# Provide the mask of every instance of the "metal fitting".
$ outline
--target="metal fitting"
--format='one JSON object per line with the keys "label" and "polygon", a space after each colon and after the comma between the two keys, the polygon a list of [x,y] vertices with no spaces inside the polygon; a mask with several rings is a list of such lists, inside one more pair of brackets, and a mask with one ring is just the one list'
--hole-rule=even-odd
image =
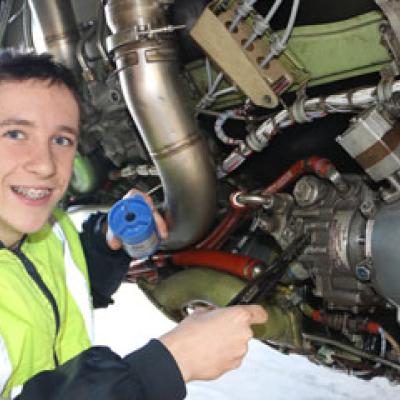
{"label": "metal fitting", "polygon": [[355,271],[357,279],[364,282],[369,281],[371,277],[371,274],[370,267],[365,264],[359,264],[358,266],[357,264]]}
{"label": "metal fitting", "polygon": [[304,207],[311,206],[324,197],[325,197],[327,189],[324,183],[315,177],[313,176],[305,176],[298,181],[295,186],[293,192],[295,199],[299,206]]}
{"label": "metal fitting", "polygon": [[261,195],[255,194],[247,194],[238,192],[237,196],[236,197],[236,202],[243,205],[256,206],[262,206],[266,209],[270,209],[273,208],[274,202],[274,196],[270,194]]}

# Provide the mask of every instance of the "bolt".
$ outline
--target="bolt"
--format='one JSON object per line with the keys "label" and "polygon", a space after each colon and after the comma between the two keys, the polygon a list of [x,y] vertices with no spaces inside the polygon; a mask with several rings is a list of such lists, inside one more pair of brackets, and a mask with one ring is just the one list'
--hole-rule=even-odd
{"label": "bolt", "polygon": [[374,214],[375,208],[373,201],[367,200],[360,205],[360,210],[362,213],[364,215],[368,217]]}
{"label": "bolt", "polygon": [[312,176],[306,176],[299,180],[296,184],[293,191],[294,196],[298,204],[303,207],[308,206],[315,204],[324,193],[324,189],[316,178]]}
{"label": "bolt", "polygon": [[271,104],[272,103],[272,99],[271,96],[267,95],[264,96],[264,100],[267,104]]}
{"label": "bolt", "polygon": [[113,103],[118,103],[120,100],[120,96],[118,92],[114,90],[110,92],[110,97]]}
{"label": "bolt", "polygon": [[369,267],[363,264],[355,266],[357,267],[355,271],[357,279],[364,282],[370,280],[371,272]]}

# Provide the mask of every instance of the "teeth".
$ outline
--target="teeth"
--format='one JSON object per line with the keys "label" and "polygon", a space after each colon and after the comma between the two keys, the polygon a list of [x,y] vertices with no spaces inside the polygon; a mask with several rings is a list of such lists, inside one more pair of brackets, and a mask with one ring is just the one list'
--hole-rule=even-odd
{"label": "teeth", "polygon": [[13,189],[13,191],[28,198],[33,200],[37,200],[45,197],[49,195],[51,191],[49,190],[51,189],[38,189],[23,187],[15,186],[11,188]]}

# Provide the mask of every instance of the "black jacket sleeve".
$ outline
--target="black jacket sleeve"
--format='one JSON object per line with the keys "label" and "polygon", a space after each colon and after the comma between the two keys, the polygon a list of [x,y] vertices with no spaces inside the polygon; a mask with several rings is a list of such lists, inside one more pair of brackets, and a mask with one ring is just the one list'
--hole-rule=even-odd
{"label": "black jacket sleeve", "polygon": [[26,382],[21,393],[16,399],[21,400],[69,400],[73,399],[86,400],[180,400],[186,397],[186,388],[179,369],[173,357],[160,341],[153,339],[147,345],[123,358],[121,358],[106,347],[94,347],[90,348],[61,366],[51,371],[45,371],[38,374]]}
{"label": "black jacket sleeve", "polygon": [[90,282],[94,308],[106,307],[113,302],[111,296],[118,288],[126,275],[131,259],[123,250],[112,251],[107,245],[105,236],[102,230],[102,227],[107,218],[106,214],[99,212],[91,215],[83,224],[80,236],[88,268]]}

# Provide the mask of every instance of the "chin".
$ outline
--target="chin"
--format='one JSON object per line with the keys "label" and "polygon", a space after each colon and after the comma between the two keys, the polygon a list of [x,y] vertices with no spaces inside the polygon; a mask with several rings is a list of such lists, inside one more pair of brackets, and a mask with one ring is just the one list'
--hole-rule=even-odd
{"label": "chin", "polygon": [[23,221],[22,220],[20,224],[16,224],[15,227],[17,230],[23,234],[29,234],[34,233],[38,231],[45,225],[49,218],[50,214],[45,217],[32,219]]}

